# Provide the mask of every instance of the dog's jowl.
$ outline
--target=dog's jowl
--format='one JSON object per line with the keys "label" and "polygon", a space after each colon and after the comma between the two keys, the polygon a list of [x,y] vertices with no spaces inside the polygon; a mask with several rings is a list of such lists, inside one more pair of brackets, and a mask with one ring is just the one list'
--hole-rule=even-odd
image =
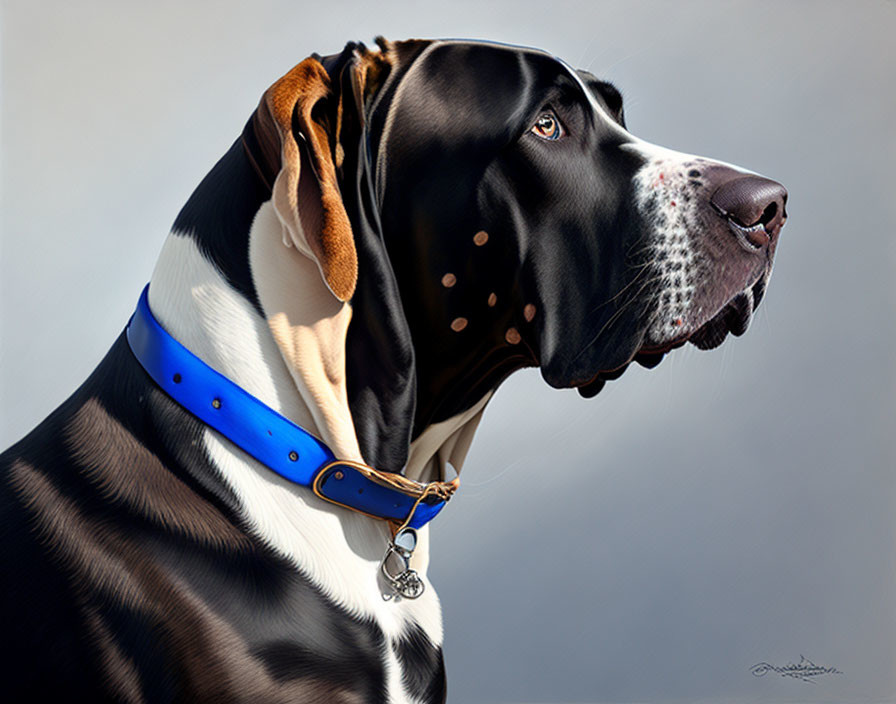
{"label": "dog's jowl", "polygon": [[768,282],[788,195],[781,185],[746,170],[651,145],[628,133],[617,88],[540,51],[482,42],[378,40],[378,50],[350,43],[341,54],[308,57],[268,89],[233,145],[197,188],[178,216],[135,314],[92,376],[35,430],[3,454],[5,689],[19,700],[323,702],[435,702],[445,700],[441,615],[436,592],[427,579],[429,525],[459,486],[445,466],[460,469],[485,405],[500,382],[518,368],[537,365],[548,384],[592,396],[634,361],[650,367],[687,340],[705,349],[744,332]]}

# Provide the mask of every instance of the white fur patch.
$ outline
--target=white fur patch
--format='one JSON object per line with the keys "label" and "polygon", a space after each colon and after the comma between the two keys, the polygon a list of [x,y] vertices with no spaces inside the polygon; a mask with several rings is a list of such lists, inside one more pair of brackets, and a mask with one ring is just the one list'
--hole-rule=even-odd
{"label": "white fur patch", "polygon": [[167,238],[152,276],[149,294],[150,308],[163,327],[195,355],[292,421],[304,427],[313,420],[308,409],[301,400],[271,336],[266,323],[249,303],[226,282],[212,263],[202,255],[194,241],[189,237],[173,235]]}
{"label": "white fur patch", "polygon": [[479,401],[466,411],[444,421],[432,424],[425,428],[411,444],[407,466],[404,473],[410,478],[424,482],[445,479],[445,466],[450,463],[456,472],[460,471],[485,408],[494,392],[488,392]]}
{"label": "white fur patch", "polygon": [[[384,599],[378,576],[378,564],[388,542],[388,529],[384,523],[323,502],[307,488],[293,484],[266,468],[212,429],[206,429],[204,439],[209,458],[238,498],[245,520],[255,534],[292,564],[335,604],[357,617],[375,620],[388,639],[399,639],[411,624],[418,624],[436,646],[442,643],[441,609],[435,589],[427,582],[426,592],[417,600]],[[242,296],[235,292],[200,252],[191,238],[171,235],[163,249],[150,286],[150,306],[164,327],[201,359],[263,401],[313,434],[321,435],[314,418],[269,329],[268,324]],[[401,689],[393,691],[393,701],[406,701]],[[283,251],[301,255],[282,246],[278,230],[274,241]],[[317,271],[313,270],[314,281],[325,287]],[[426,539],[417,551],[425,553]]]}

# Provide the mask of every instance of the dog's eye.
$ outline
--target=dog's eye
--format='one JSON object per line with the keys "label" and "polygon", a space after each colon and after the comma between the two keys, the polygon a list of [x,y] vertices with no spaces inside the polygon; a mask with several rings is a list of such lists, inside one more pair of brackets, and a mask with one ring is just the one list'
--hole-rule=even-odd
{"label": "dog's eye", "polygon": [[563,130],[559,121],[553,113],[549,112],[545,112],[538,117],[531,129],[534,134],[543,139],[552,141],[560,139],[563,135]]}

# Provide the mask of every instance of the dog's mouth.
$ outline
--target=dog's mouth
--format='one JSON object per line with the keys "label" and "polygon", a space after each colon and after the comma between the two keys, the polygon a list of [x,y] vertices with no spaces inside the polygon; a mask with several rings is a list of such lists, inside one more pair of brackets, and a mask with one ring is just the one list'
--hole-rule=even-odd
{"label": "dog's mouth", "polygon": [[735,336],[742,336],[748,328],[754,312],[758,306],[764,294],[768,276],[762,276],[756,283],[733,296],[713,317],[693,332],[679,337],[658,347],[642,347],[623,365],[615,369],[598,372],[592,379],[577,387],[579,394],[585,398],[591,398],[598,394],[607,382],[617,379],[622,376],[632,362],[637,363],[646,368],[651,369],[657,366],[669,352],[689,342],[702,350],[714,349],[723,343],[729,333]]}

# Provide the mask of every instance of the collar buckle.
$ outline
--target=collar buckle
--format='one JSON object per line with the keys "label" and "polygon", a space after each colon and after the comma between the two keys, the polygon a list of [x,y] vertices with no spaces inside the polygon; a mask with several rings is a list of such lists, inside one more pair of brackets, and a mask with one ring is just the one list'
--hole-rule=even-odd
{"label": "collar buckle", "polygon": [[409,479],[401,475],[378,470],[362,463],[348,460],[335,460],[318,469],[311,483],[312,491],[321,499],[368,516],[385,520],[401,527],[420,528],[436,516],[460,484],[457,479],[450,482],[433,482],[426,484]]}

